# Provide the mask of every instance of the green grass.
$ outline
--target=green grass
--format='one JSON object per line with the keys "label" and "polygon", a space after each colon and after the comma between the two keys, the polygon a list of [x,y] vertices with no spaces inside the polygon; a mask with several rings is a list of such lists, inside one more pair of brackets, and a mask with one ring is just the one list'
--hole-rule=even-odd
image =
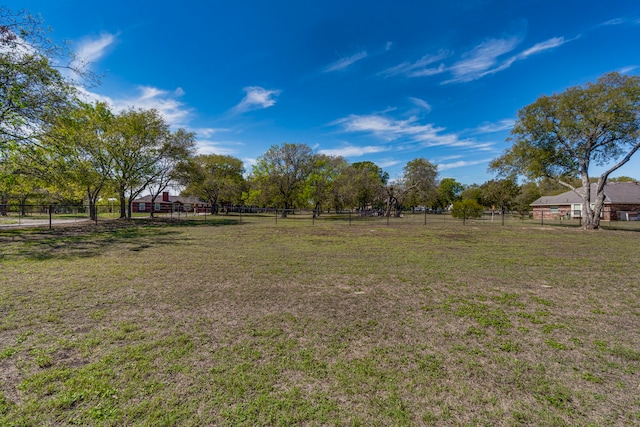
{"label": "green grass", "polygon": [[640,421],[640,403],[637,393],[640,364],[640,263],[637,233],[628,231],[583,232],[571,227],[472,224],[420,222],[423,216],[386,220],[315,221],[300,215],[290,218],[221,216],[175,221],[162,220],[106,221],[93,225],[0,232],[0,425],[152,425],[156,426],[243,425],[631,425]]}

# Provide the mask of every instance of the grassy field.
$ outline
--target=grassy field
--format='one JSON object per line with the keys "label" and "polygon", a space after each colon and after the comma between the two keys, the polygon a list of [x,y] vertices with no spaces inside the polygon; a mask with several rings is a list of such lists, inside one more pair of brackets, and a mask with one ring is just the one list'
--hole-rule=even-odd
{"label": "grassy field", "polygon": [[624,231],[584,232],[574,228],[508,225],[503,227],[448,222],[423,224],[400,219],[387,226],[383,221],[359,222],[352,227],[343,221],[302,221],[268,218],[214,219],[175,222],[115,221],[52,230],[0,230],[0,426],[95,425],[113,426],[290,425],[400,426],[410,425],[639,425],[640,417],[640,232]]}

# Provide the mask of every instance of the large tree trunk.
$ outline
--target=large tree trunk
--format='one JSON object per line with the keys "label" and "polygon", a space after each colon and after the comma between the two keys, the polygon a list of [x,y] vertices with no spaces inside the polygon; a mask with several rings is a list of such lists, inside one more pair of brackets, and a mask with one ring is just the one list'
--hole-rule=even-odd
{"label": "large tree trunk", "polygon": [[98,188],[93,191],[88,187],[86,193],[89,206],[89,218],[94,222],[97,218],[97,211],[96,207],[97,203],[97,199],[101,188]]}
{"label": "large tree trunk", "polygon": [[402,214],[402,207],[397,202],[396,204],[394,216],[397,218],[400,218]]}
{"label": "large tree trunk", "polygon": [[124,190],[119,193],[120,205],[120,219],[124,219],[128,216],[126,216],[126,211],[127,207],[126,198],[124,194]]}
{"label": "large tree trunk", "polygon": [[88,209],[89,207],[89,214],[90,220],[95,221],[96,219],[96,208],[95,210],[96,205],[95,201],[93,198],[89,197],[88,200],[89,204]]}
{"label": "large tree trunk", "polygon": [[605,197],[604,190],[604,181],[601,177],[596,187],[596,196],[593,208],[589,209],[590,213],[590,217],[588,222],[583,224],[583,228],[591,230],[598,229],[600,225],[601,217],[602,212],[604,207],[604,201]]}
{"label": "large tree trunk", "polygon": [[20,206],[21,216],[26,216],[26,197],[20,199]]}
{"label": "large tree trunk", "polygon": [[152,196],[151,202],[150,217],[150,218],[154,218],[154,209],[155,201],[158,195],[157,193],[156,195]]}
{"label": "large tree trunk", "polygon": [[593,230],[599,228],[599,211],[597,216],[594,215],[594,211],[591,207],[591,190],[590,192],[591,185],[588,172],[589,163],[581,160],[580,165],[580,169],[583,192],[582,197],[582,210],[581,214],[582,220],[582,228],[586,230]]}

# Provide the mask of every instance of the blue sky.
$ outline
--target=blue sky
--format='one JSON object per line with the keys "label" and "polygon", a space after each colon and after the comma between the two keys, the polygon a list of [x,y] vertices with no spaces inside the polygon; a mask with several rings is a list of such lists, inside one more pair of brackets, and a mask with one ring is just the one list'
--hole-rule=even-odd
{"label": "blue sky", "polygon": [[[4,1],[11,10],[25,9],[42,17],[53,30],[52,37],[56,42],[71,41],[71,49],[90,62],[92,70],[104,76],[101,85],[87,89],[89,97],[108,101],[116,110],[129,107],[158,108],[172,125],[197,132],[199,152],[229,154],[242,159],[248,167],[272,145],[284,142],[308,144],[318,152],[345,156],[351,162],[371,160],[396,177],[411,158],[424,157],[438,165],[440,177],[452,177],[465,184],[480,183],[495,177],[487,171],[487,162],[503,153],[509,144],[506,139],[519,109],[540,97],[591,81],[610,71],[640,75],[640,1],[555,0],[341,1],[212,1],[116,0],[97,2],[82,0]],[[640,154],[618,174],[640,178]]]}

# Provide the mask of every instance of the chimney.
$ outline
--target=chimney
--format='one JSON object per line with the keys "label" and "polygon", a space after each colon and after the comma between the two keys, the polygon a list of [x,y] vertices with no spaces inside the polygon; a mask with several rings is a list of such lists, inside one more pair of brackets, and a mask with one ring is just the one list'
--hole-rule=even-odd
{"label": "chimney", "polygon": [[169,192],[163,192],[162,195],[162,201],[165,202],[169,202]]}

